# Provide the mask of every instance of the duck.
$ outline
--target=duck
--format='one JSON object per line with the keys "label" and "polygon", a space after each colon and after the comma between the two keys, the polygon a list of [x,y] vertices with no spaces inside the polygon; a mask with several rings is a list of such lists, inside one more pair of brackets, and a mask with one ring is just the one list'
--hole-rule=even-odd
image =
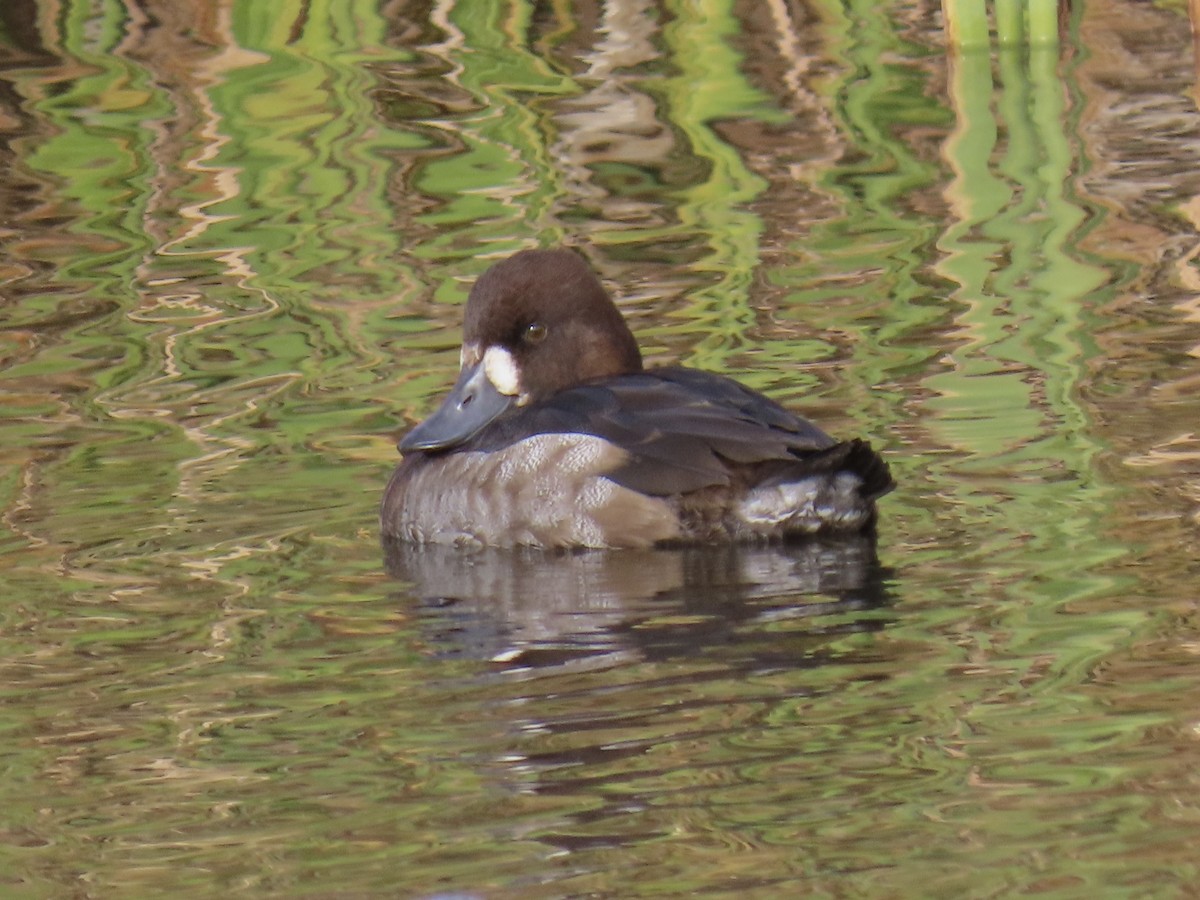
{"label": "duck", "polygon": [[865,439],[836,440],[807,419],[729,377],[684,366],[645,367],[637,341],[614,302],[584,258],[571,248],[523,249],[491,266],[473,284],[465,306],[459,374],[437,409],[399,440],[401,459],[385,488],[379,512],[384,541],[567,550],[638,548],[708,543],[798,541],[814,536],[875,533],[878,499],[895,486],[887,464]]}

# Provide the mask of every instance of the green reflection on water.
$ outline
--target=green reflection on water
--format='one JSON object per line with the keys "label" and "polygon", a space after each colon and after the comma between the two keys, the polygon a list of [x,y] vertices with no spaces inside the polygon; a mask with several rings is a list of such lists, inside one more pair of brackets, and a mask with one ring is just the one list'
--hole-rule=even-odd
{"label": "green reflection on water", "polygon": [[[1090,333],[1099,323],[1087,310],[1103,302],[1107,271],[1076,259],[1064,239],[1078,240],[1086,212],[1064,195],[1072,165],[1064,134],[1060,83],[1054,70],[1058,59],[1044,48],[1030,51],[1026,70],[1016,49],[999,54],[1004,83],[1000,105],[1008,131],[1003,157],[991,175],[998,131],[990,106],[992,96],[990,60],[986,54],[964,53],[954,59],[953,84],[962,112],[958,131],[947,151],[959,174],[950,195],[959,222],[947,229],[942,245],[948,254],[941,269],[961,286],[953,298],[967,308],[957,319],[965,345],[955,354],[962,360],[940,402],[939,424],[954,434],[956,421],[976,420],[981,409],[1004,423],[1003,432],[992,433],[972,428],[969,449],[993,460],[1045,438],[1045,406],[1060,426],[1051,445],[1041,447],[1042,459],[1066,459],[1082,473],[1090,469],[1086,415],[1076,400]],[[961,434],[953,443],[963,447]]]}
{"label": "green reflection on water", "polygon": [[710,256],[693,264],[698,269],[715,271],[718,281],[694,293],[690,299],[693,323],[708,334],[694,346],[689,362],[699,367],[724,369],[726,354],[738,344],[751,319],[747,303],[751,277],[759,260],[759,240],[763,224],[746,206],[758,196],[766,184],[748,170],[739,152],[716,133],[715,124],[732,119],[778,121],[780,113],[763,93],[754,89],[741,73],[741,56],[729,43],[739,27],[730,4],[721,2],[676,4],[673,21],[664,33],[665,45],[681,70],[662,87],[672,119],[688,137],[691,152],[707,163],[705,180],[682,191],[679,207],[680,228],[702,232],[711,248]]}
{"label": "green reflection on water", "polygon": [[[420,256],[468,262],[482,254],[505,255],[529,244],[528,225],[546,229],[545,212],[563,190],[559,171],[550,154],[542,121],[542,100],[573,92],[572,81],[552,70],[540,56],[526,48],[523,37],[529,27],[534,7],[526,3],[487,2],[453,7],[446,19],[448,56],[457,64],[453,82],[471,96],[470,111],[454,120],[452,129],[461,144],[453,157],[426,167],[413,186],[440,200],[438,211],[421,217],[430,228],[430,238],[419,250]],[[461,288],[447,278],[437,290],[438,299],[461,299]],[[550,227],[542,236],[550,241],[562,237],[561,231]],[[477,265],[463,275],[478,274],[482,266]]]}

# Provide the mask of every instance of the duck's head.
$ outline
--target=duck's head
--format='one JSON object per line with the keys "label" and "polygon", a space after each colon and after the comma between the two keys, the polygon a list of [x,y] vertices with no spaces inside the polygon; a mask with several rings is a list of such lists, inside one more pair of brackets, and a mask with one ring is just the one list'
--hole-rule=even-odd
{"label": "duck's head", "polygon": [[570,250],[525,250],[489,268],[474,284],[466,306],[460,375],[439,409],[401,440],[401,452],[446,450],[462,443],[510,407],[531,404],[577,384],[642,370],[641,356],[635,340],[618,309],[582,258]]}

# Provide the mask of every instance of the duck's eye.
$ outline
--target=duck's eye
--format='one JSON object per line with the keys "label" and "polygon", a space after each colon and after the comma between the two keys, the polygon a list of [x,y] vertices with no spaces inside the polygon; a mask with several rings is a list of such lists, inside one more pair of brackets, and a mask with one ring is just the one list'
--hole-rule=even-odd
{"label": "duck's eye", "polygon": [[523,336],[523,340],[529,344],[536,344],[544,340],[547,334],[547,327],[539,323],[532,323],[526,329]]}

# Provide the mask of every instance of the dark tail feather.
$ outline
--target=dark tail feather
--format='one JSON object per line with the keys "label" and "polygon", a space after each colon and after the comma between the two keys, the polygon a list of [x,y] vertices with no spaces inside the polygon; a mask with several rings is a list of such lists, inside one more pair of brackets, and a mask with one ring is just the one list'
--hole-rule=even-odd
{"label": "dark tail feather", "polygon": [[822,451],[818,451],[805,458],[805,470],[809,473],[823,472],[834,473],[844,471],[857,475],[862,480],[861,493],[865,500],[873,501],[896,487],[887,464],[867,441],[857,438],[839,443]]}
{"label": "dark tail feather", "polygon": [[891,491],[896,486],[888,466],[880,454],[875,451],[867,441],[855,438],[837,446],[846,448],[845,460],[840,468],[854,472],[862,479],[862,493],[864,497],[873,500]]}

